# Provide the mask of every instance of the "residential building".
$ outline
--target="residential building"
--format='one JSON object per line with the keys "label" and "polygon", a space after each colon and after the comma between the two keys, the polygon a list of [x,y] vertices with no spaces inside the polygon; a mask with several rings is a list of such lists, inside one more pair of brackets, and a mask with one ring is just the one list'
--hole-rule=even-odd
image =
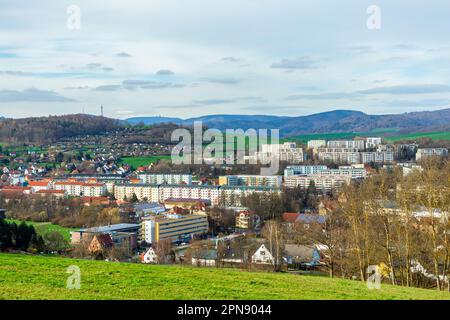
{"label": "residential building", "polygon": [[192,175],[190,174],[151,174],[145,173],[147,174],[139,174],[137,175],[140,180],[141,184],[157,184],[157,185],[161,184],[176,185],[180,184],[191,185],[192,183]]}
{"label": "residential building", "polygon": [[322,161],[327,161],[335,163],[350,164],[357,164],[361,163],[359,148],[332,148],[328,147],[326,148],[318,148],[318,159]]}
{"label": "residential building", "polygon": [[298,187],[306,189],[313,183],[315,187],[318,191],[325,192],[323,193],[338,190],[345,184],[349,184],[352,178],[350,175],[326,175],[316,174],[318,175],[294,176],[290,176],[285,179],[285,186],[289,188],[293,188]]}
{"label": "residential building", "polygon": [[352,179],[365,178],[368,172],[363,167],[349,166],[341,166],[337,169],[330,169],[326,166],[322,165],[320,166],[289,166],[285,168],[284,174],[285,178],[292,176],[299,175],[318,175],[316,174],[325,175],[350,175]]}
{"label": "residential building", "polygon": [[155,251],[151,246],[146,252],[141,255],[141,262],[143,263],[150,264],[154,264],[158,263],[158,257]]}
{"label": "residential building", "polygon": [[270,264],[274,265],[274,257],[266,247],[263,243],[253,255],[252,258],[252,263],[257,264],[266,264],[264,265]]}
{"label": "residential building", "polygon": [[107,192],[106,184],[102,183],[89,183],[73,181],[60,181],[54,183],[54,190],[62,190],[66,191],[69,196],[79,196],[98,197],[105,196]]}
{"label": "residential building", "polygon": [[164,213],[166,214],[154,215],[143,218],[141,224],[141,239],[147,243],[152,244],[162,240],[169,240],[173,242],[178,241],[187,241],[196,235],[200,235],[208,232],[208,228],[209,228],[207,215],[192,214],[184,215]]}
{"label": "residential building", "polygon": [[363,164],[372,163],[389,163],[394,161],[394,153],[392,152],[385,151],[383,152],[361,152],[361,161]]}
{"label": "residential building", "polygon": [[365,141],[363,140],[330,140],[332,141],[327,141],[327,146],[325,146],[329,149],[356,149],[356,151],[361,151],[365,150]]}
{"label": "residential building", "polygon": [[250,186],[254,187],[265,186],[281,188],[282,184],[282,176],[275,176],[277,175],[272,176],[252,175],[230,175],[226,176],[219,176],[219,185],[238,186]]}
{"label": "residential building", "polygon": [[88,251],[92,254],[99,254],[104,252],[104,251],[113,247],[113,242],[111,236],[108,234],[98,234],[94,235],[88,247]]}
{"label": "residential building", "polygon": [[442,157],[447,157],[448,155],[448,149],[444,148],[420,148],[417,150],[416,157],[416,161],[419,161],[427,157],[435,156]]}
{"label": "residential building", "polygon": [[307,148],[310,149],[316,149],[326,147],[326,140],[311,140],[307,142]]}
{"label": "residential building", "polygon": [[285,162],[294,164],[298,163],[302,163],[304,160],[304,156],[303,149],[297,147],[295,142],[286,142],[283,144],[263,144],[261,147],[261,152],[257,152],[256,155],[257,159],[262,163],[266,164],[271,162],[274,158]]}
{"label": "residential building", "polygon": [[380,137],[367,137],[366,140],[366,149],[374,149],[378,147],[382,142],[382,138]]}
{"label": "residential building", "polygon": [[260,223],[261,221],[259,216],[255,213],[248,210],[244,210],[236,213],[236,228],[238,229],[251,230],[259,229],[260,227]]}

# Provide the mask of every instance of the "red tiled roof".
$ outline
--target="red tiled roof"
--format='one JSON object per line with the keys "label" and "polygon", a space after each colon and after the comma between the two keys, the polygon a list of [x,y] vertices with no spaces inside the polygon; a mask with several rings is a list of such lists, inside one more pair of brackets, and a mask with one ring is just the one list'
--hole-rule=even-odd
{"label": "red tiled roof", "polygon": [[108,234],[98,234],[100,235],[96,235],[98,241],[104,246],[108,246],[113,244],[113,242],[111,236]]}
{"label": "red tiled roof", "polygon": [[41,186],[44,187],[48,186],[49,182],[47,181],[30,181],[28,185],[31,187],[37,186]]}
{"label": "red tiled roof", "polygon": [[295,223],[297,218],[298,218],[299,214],[297,213],[291,213],[287,212],[282,214],[284,215],[282,216],[284,221],[287,222],[291,223]]}
{"label": "red tiled roof", "polygon": [[39,194],[63,194],[67,191],[63,190],[40,190],[35,193]]}

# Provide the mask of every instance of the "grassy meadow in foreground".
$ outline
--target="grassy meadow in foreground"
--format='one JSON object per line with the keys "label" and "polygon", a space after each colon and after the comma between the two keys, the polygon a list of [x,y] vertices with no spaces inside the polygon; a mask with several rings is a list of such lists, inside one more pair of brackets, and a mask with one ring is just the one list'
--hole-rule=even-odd
{"label": "grassy meadow in foreground", "polygon": [[[357,281],[330,279],[326,277],[258,272],[251,272],[229,269],[184,267],[178,266],[153,266],[147,265],[70,259],[54,257],[6,254],[0,254],[0,299],[226,299],[378,299],[450,299],[450,293],[431,290],[400,287],[385,285],[379,290],[369,290],[364,283]],[[66,290],[67,269],[71,265],[77,265],[81,270],[81,290]]]}

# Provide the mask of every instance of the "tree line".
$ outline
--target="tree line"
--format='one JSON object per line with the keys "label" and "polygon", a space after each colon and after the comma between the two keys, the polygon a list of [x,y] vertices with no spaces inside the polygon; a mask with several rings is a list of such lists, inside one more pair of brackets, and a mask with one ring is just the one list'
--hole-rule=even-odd
{"label": "tree line", "polygon": [[290,235],[299,243],[310,245],[319,245],[322,250],[325,266],[331,277],[356,278],[367,281],[369,266],[375,266],[385,280],[394,285],[429,287],[450,291],[450,162],[445,160],[430,159],[422,163],[422,171],[416,170],[407,175],[403,174],[400,168],[384,169],[362,181],[351,183],[344,188],[339,196],[337,208],[327,215],[325,225],[313,224],[295,226]]}

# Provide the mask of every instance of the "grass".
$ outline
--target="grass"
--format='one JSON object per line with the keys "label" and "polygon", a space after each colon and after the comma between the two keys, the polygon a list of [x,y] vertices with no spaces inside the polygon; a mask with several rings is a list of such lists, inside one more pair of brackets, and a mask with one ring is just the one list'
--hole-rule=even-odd
{"label": "grass", "polygon": [[[251,272],[229,269],[184,267],[178,266],[152,266],[148,265],[71,259],[57,257],[5,254],[0,254],[0,299],[188,299],[220,299],[224,300],[251,299],[257,300],[266,299],[276,300],[283,299],[450,299],[450,293],[431,290],[391,286],[383,284],[380,290],[370,290],[362,282],[316,276],[258,272]],[[69,275],[66,271],[70,265],[77,265],[81,271],[81,290],[66,290],[66,282]]]}
{"label": "grass", "polygon": [[385,137],[386,140],[390,142],[394,142],[402,140],[417,140],[421,138],[429,138],[433,140],[450,140],[450,132],[447,132],[443,131],[441,132],[419,133],[408,134],[404,134],[395,136],[391,136]]}
{"label": "grass", "polygon": [[164,155],[162,156],[144,156],[128,157],[124,157],[120,159],[119,163],[122,164],[127,164],[131,166],[134,171],[137,167],[146,166],[147,166],[160,160],[170,160],[172,156],[168,155]]}
{"label": "grass", "polygon": [[299,143],[306,144],[310,140],[331,140],[352,139],[358,136],[362,137],[375,136],[380,136],[389,142],[394,142],[402,140],[416,140],[422,138],[430,138],[433,140],[450,140],[450,132],[436,132],[424,133],[402,134],[398,133],[396,129],[379,129],[369,132],[346,132],[334,133],[312,134],[299,135],[285,138],[281,139],[283,142],[287,141],[291,141]]}
{"label": "grass", "polygon": [[[49,222],[37,222],[25,221],[25,223],[29,225],[33,225],[37,233],[42,236],[49,232],[54,232],[54,231],[58,232],[63,236],[65,240],[70,241],[70,232],[76,230],[75,228],[68,228],[53,224]],[[23,221],[20,220],[10,219],[5,220],[8,222],[16,222],[14,223],[19,224]]]}

